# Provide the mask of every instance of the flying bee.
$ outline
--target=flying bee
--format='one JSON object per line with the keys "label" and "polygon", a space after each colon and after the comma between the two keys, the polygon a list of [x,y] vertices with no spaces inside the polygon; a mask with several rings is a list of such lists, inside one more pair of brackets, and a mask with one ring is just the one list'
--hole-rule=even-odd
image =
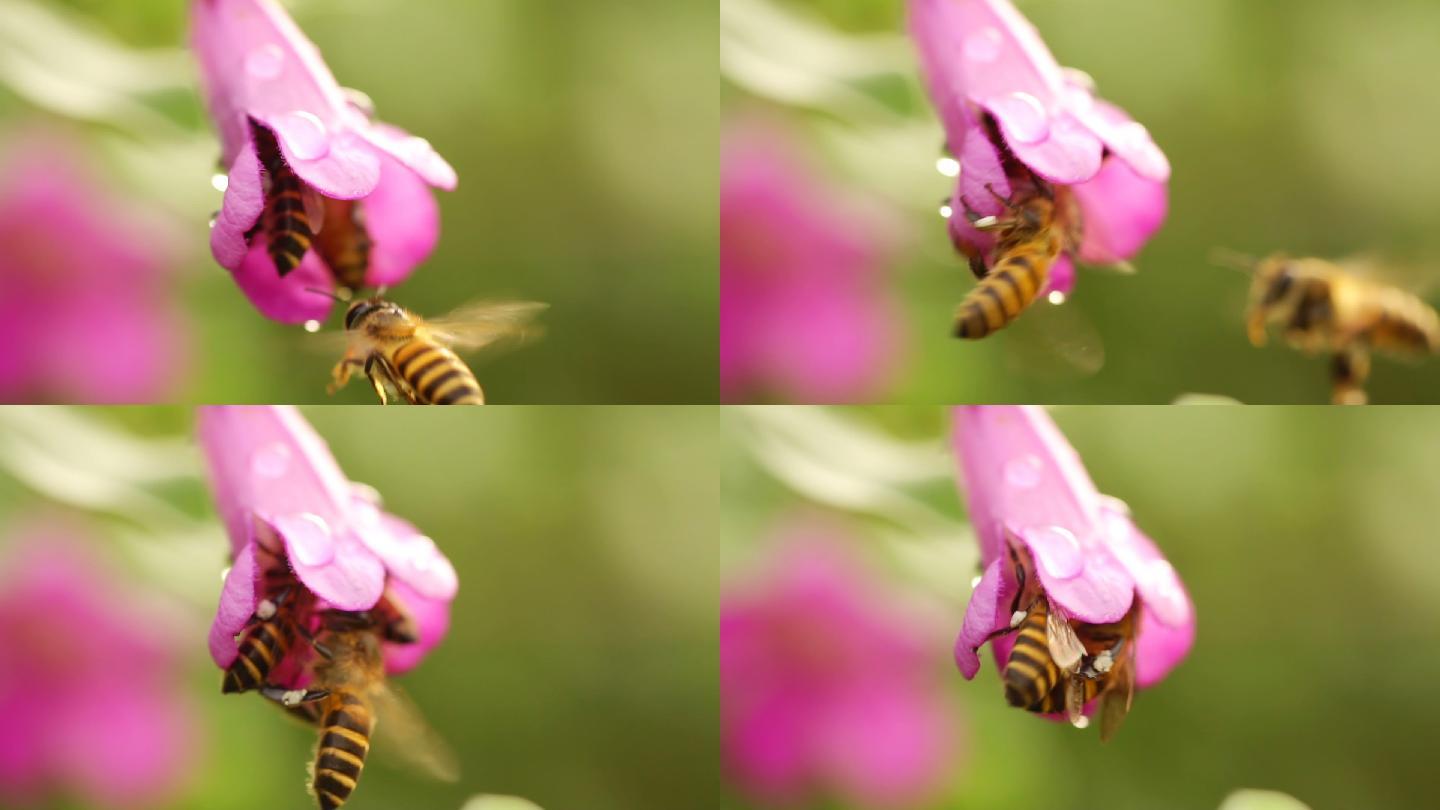
{"label": "flying bee", "polygon": [[1397,356],[1422,356],[1440,351],[1440,318],[1434,308],[1410,292],[1357,275],[1353,263],[1349,266],[1313,258],[1294,258],[1278,253],[1254,263],[1247,320],[1248,337],[1256,347],[1265,345],[1269,324],[1281,324],[1287,344],[1309,353],[1331,353],[1332,398],[1335,404],[1366,404],[1364,386],[1369,374],[1371,350]]}
{"label": "flying bee", "polygon": [[1106,626],[1072,622],[1041,592],[1030,553],[1011,540],[1006,544],[1016,583],[1010,625],[991,634],[990,639],[1016,632],[1014,643],[1002,673],[1006,700],[1011,706],[1042,714],[1063,713],[1077,728],[1089,725],[1083,708],[1098,696],[1101,742],[1111,739],[1131,707],[1134,688],[1133,656],[1138,599],[1126,616]]}
{"label": "flying bee", "polygon": [[311,667],[312,683],[307,689],[286,690],[269,686],[263,694],[319,726],[316,754],[310,768],[309,789],[322,810],[335,810],[346,803],[356,788],[369,752],[372,736],[378,729],[387,752],[400,756],[430,777],[453,782],[459,772],[453,751],[430,729],[410,702],[386,681],[382,641],[386,632],[371,613],[326,612],[321,631],[313,643],[317,657]]}
{"label": "flying bee", "polygon": [[297,268],[312,245],[326,218],[324,203],[321,195],[300,180],[286,162],[274,133],[264,126],[252,120],[251,129],[258,158],[265,171],[265,204],[256,229],[264,228],[267,239],[267,250],[280,276],[285,276]]}
{"label": "flying bee", "polygon": [[977,230],[994,233],[997,241],[991,253],[993,258],[988,270],[982,256],[969,255],[970,266],[980,281],[960,303],[955,313],[954,336],[964,339],[981,339],[1011,323],[1033,302],[1049,280],[1050,269],[1063,252],[1078,244],[1078,208],[1065,188],[1056,189],[1041,178],[1032,176],[1029,190],[1012,199],[1006,199],[987,185],[987,190],[1000,201],[1006,212],[1002,217],[982,217],[969,209],[964,213]]}
{"label": "flying bee", "polygon": [[483,348],[508,338],[524,338],[540,331],[529,324],[546,305],[532,302],[476,302],[439,319],[427,320],[393,303],[377,297],[355,302],[349,307],[345,319],[346,352],[333,370],[330,390],[332,394],[347,383],[356,368],[364,369],[383,405],[394,395],[412,404],[471,405],[485,404],[482,390],[470,368],[459,357],[453,349],[472,350]]}
{"label": "flying bee", "polygon": [[347,299],[365,286],[365,277],[370,264],[370,257],[373,244],[364,220],[364,213],[360,201],[327,198],[323,198],[324,214],[324,227],[315,239],[315,249],[330,270],[338,285],[347,293]]}
{"label": "flying bee", "polygon": [[263,558],[262,583],[263,596],[239,641],[239,653],[225,673],[222,682],[222,693],[236,693],[261,688],[265,685],[271,672],[289,653],[298,631],[303,632],[298,619],[305,615],[312,601],[311,593],[298,583],[285,560],[278,558],[261,544],[257,544],[257,554]]}

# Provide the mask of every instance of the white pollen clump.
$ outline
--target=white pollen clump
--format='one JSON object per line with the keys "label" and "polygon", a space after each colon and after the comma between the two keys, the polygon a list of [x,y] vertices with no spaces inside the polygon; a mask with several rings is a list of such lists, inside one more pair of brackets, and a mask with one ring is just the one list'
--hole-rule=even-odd
{"label": "white pollen clump", "polygon": [[269,599],[264,599],[256,606],[255,615],[263,621],[273,618],[277,611],[277,607],[273,601]]}
{"label": "white pollen clump", "polygon": [[972,223],[972,226],[979,229],[991,228],[999,224],[999,219],[995,216],[986,216],[975,219]]}
{"label": "white pollen clump", "polygon": [[1113,653],[1109,650],[1105,650],[1095,658],[1092,667],[1099,673],[1103,674],[1109,672],[1113,666]]}
{"label": "white pollen clump", "polygon": [[285,691],[281,698],[282,704],[288,707],[293,707],[299,705],[306,693],[303,689]]}
{"label": "white pollen clump", "polygon": [[1027,615],[1025,611],[1017,610],[1012,615],[1010,622],[1010,628],[1018,627],[1024,620]]}

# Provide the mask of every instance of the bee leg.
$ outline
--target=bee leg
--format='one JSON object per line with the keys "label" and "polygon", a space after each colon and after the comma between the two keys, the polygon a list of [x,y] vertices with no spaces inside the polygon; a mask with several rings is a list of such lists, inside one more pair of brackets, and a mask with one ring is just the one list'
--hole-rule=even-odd
{"label": "bee leg", "polygon": [[1332,356],[1332,367],[1333,403],[1339,405],[1365,405],[1368,399],[1364,388],[1370,369],[1370,360],[1368,352],[1363,346],[1352,345]]}
{"label": "bee leg", "polygon": [[260,689],[261,695],[288,708],[292,708],[324,699],[331,693],[326,689],[287,689],[272,684],[268,684]]}
{"label": "bee leg", "polygon": [[333,652],[326,646],[317,640],[315,636],[307,627],[302,624],[296,623],[295,628],[296,632],[312,647],[316,653],[327,660],[333,659]]}
{"label": "bee leg", "polygon": [[364,372],[371,383],[382,405],[389,405],[388,395],[385,387],[375,370],[376,364],[376,355],[371,354],[364,363]]}
{"label": "bee leg", "polygon": [[327,388],[327,394],[333,395],[347,384],[353,372],[353,368],[360,367],[363,362],[347,355],[332,370],[332,382]]}

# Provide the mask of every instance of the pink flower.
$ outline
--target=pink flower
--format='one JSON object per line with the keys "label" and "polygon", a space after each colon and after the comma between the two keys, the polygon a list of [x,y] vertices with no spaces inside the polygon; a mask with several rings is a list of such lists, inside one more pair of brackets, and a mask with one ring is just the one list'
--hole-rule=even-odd
{"label": "pink flower", "polygon": [[765,577],[746,585],[727,587],[722,595],[720,625],[722,741],[728,766],[738,784],[758,802],[796,802],[830,793],[866,808],[910,807],[932,798],[955,764],[954,709],[944,698],[931,654],[933,638],[913,613],[896,608],[900,597],[877,585],[836,546],[836,532],[814,525],[792,533]]}
{"label": "pink flower", "polygon": [[[979,670],[978,648],[990,634],[1010,626],[1016,576],[1006,552],[1007,537],[1027,549],[1035,562],[1042,594],[1073,620],[1090,624],[1106,624],[1123,618],[1138,598],[1140,607],[1134,662],[1137,686],[1143,688],[1159,682],[1187,655],[1195,635],[1194,607],[1175,570],[1151,540],[1134,525],[1124,504],[1097,492],[1077,454],[1042,408],[1035,406],[968,406],[955,409],[955,445],[971,521],[979,538],[984,573],[974,590],[955,649],[956,664],[968,680]],[[991,646],[1002,669],[1013,644],[1013,634],[996,639]]]}
{"label": "pink flower", "polygon": [[844,191],[819,181],[780,131],[751,123],[726,135],[722,157],[720,274],[721,297],[720,350],[722,398],[734,402],[768,398],[817,404],[874,399],[888,382],[899,352],[900,326],[894,307],[884,292],[885,272],[895,240],[882,212],[844,198]]}
{"label": "pink flower", "polygon": [[147,603],[146,593],[122,587],[118,578],[98,565],[94,550],[79,544],[80,531],[58,523],[37,523],[15,534],[16,542],[0,569],[0,718],[0,805],[35,804],[58,792],[97,807],[156,807],[175,797],[196,756],[196,737],[177,654],[179,635],[167,620],[167,612]]}
{"label": "pink flower", "polygon": [[[961,171],[950,211],[1003,217],[1004,208],[994,194],[1009,198],[1034,182],[1026,169],[1073,197],[1079,209],[1079,245],[1072,245],[1052,268],[1050,289],[1068,293],[1074,282],[1071,252],[1090,264],[1118,263],[1133,257],[1162,223],[1166,214],[1170,164],[1144,127],[1114,105],[1096,97],[1087,75],[1059,67],[1031,24],[1006,0],[909,0],[911,34],[917,45],[922,71]],[[965,215],[949,216],[949,230],[958,250],[971,257],[986,259],[994,245],[993,233],[979,232]]]}
{"label": "pink flower", "polygon": [[179,244],[171,224],[131,200],[123,200],[99,181],[86,162],[81,148],[62,133],[33,131],[7,139],[0,164],[0,344],[0,402],[36,402],[139,403],[173,398],[179,370],[185,367],[183,325],[170,298]]}
{"label": "pink flower", "polygon": [[[215,260],[234,273],[237,282],[264,316],[291,323],[326,317],[332,302],[305,289],[333,290],[337,282],[315,248],[306,251],[300,265],[283,276],[267,252],[264,228],[252,234],[264,209],[269,172],[261,172],[266,160],[282,158],[307,190],[333,200],[357,200],[371,246],[366,286],[396,285],[430,254],[438,238],[438,207],[426,185],[453,190],[458,182],[453,168],[423,139],[374,120],[341,89],[316,49],[274,0],[192,0],[192,47],[200,63],[202,83],[223,144],[223,160],[229,175],[222,209],[210,235]],[[345,214],[327,204],[323,220],[334,230]],[[266,154],[277,143],[280,155]]]}
{"label": "pink flower", "polygon": [[224,670],[237,658],[236,636],[253,615],[260,599],[259,547],[286,560],[301,584],[326,606],[345,611],[363,611],[374,607],[383,595],[412,618],[418,627],[418,642],[407,644],[385,643],[387,670],[395,674],[412,668],[443,639],[449,627],[449,606],[459,586],[456,571],[431,540],[406,521],[381,511],[375,490],[348,481],[323,441],[294,408],[264,406],[223,406],[200,408],[199,438],[206,457],[217,510],[226,526],[234,553],[234,564],[227,574],[209,641],[212,658]]}

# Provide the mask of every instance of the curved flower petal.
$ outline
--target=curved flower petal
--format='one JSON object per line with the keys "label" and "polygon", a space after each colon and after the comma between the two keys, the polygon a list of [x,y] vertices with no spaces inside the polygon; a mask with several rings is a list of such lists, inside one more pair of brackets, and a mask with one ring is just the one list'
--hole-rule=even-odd
{"label": "curved flower petal", "polygon": [[314,513],[306,511],[274,515],[259,514],[283,540],[290,564],[300,582],[310,591],[337,609],[349,611],[367,610],[377,603],[385,586],[385,569],[381,561],[354,537],[343,523],[329,523]]}
{"label": "curved flower petal", "polygon": [[1075,285],[1076,276],[1075,263],[1068,252],[1058,256],[1049,271],[1049,279],[1045,287],[1040,294],[1043,298],[1053,292],[1058,292],[1067,296],[1072,292]]}
{"label": "curved flower petal", "polygon": [[1143,687],[1159,681],[1186,656],[1193,642],[1195,629],[1194,606],[1186,589],[1172,566],[1149,537],[1135,526],[1122,503],[1110,499],[1104,506],[1104,518],[1108,526],[1106,534],[1109,549],[1133,580],[1143,606],[1137,649],[1137,683]]}
{"label": "curved flower petal", "polygon": [[999,122],[1002,135],[1011,151],[1032,170],[1052,183],[1069,185],[1090,179],[1100,170],[1103,148],[1100,139],[1082,127],[1066,113],[1040,113],[1027,101],[1017,101],[1013,98],[990,99],[981,103]]}
{"label": "curved flower petal", "polygon": [[323,321],[327,318],[334,303],[333,299],[311,290],[332,292],[335,285],[334,278],[314,250],[307,251],[299,266],[282,278],[267,251],[267,238],[262,234],[258,234],[239,267],[233,273],[236,283],[260,312],[268,318],[283,323],[296,324],[311,320]]}
{"label": "curved flower petal", "polygon": [[955,644],[954,655],[957,666],[966,679],[972,679],[978,671],[980,664],[977,651],[991,633],[1009,624],[1010,617],[1007,606],[1013,594],[1013,580],[1006,570],[1003,557],[991,560],[974,589],[963,620],[962,628]]}
{"label": "curved flower petal", "polygon": [[198,751],[189,716],[194,709],[175,699],[174,694],[155,687],[145,689],[98,678],[85,689],[76,689],[65,702],[52,707],[50,719],[51,753],[61,777],[96,807],[155,807],[165,805],[180,786],[177,775],[188,773]]}
{"label": "curved flower petal", "polygon": [[252,616],[258,601],[256,586],[259,575],[254,543],[246,543],[236,556],[233,564],[225,578],[216,615],[209,633],[208,645],[213,661],[223,669],[228,668],[238,655],[238,645],[235,638]]}
{"label": "curved flower petal", "polygon": [[221,208],[212,228],[210,239],[212,253],[219,264],[232,271],[238,268],[249,251],[246,236],[259,219],[264,207],[264,194],[259,161],[253,144],[247,139],[229,170],[228,181]]}
{"label": "curved flower petal", "polygon": [[1140,177],[1162,184],[1169,180],[1171,169],[1168,159],[1152,138],[1146,127],[1132,119],[1122,108],[1098,98],[1093,98],[1087,89],[1075,87],[1072,98],[1077,101],[1071,105],[1072,113],[1111,150],[1113,154],[1128,164]]}
{"label": "curved flower petal", "polygon": [[393,286],[400,283],[431,254],[438,240],[440,225],[439,206],[433,194],[422,179],[390,155],[381,157],[380,179],[372,194],[363,201],[363,209],[367,228],[372,241],[371,264],[366,276],[366,284],[375,287]]}
{"label": "curved flower petal", "polygon": [[[380,513],[377,524],[357,532],[362,541],[385,565],[392,577],[405,583],[419,595],[429,599],[448,601],[453,599],[458,589],[458,577],[452,564],[439,550],[432,539],[422,533],[410,523],[387,513]],[[361,509],[375,507],[367,503]]]}
{"label": "curved flower petal", "polygon": [[373,192],[380,179],[380,156],[362,137],[348,130],[335,133],[327,131],[325,124],[315,115],[307,111],[293,111],[271,116],[253,112],[252,116],[273,131],[286,162],[299,178],[326,196],[338,199],[356,199],[365,197]]}
{"label": "curved flower petal", "polygon": [[450,623],[450,600],[429,598],[412,588],[402,580],[392,580],[386,594],[415,622],[418,632],[418,641],[410,644],[400,644],[386,643],[385,648],[386,669],[389,674],[400,674],[413,668],[447,636]]}
{"label": "curved flower petal", "polygon": [[1124,161],[1112,157],[1107,159],[1098,174],[1088,181],[1073,186],[1072,190],[1081,208],[1085,234],[1079,253],[1082,261],[1094,264],[1109,264],[1132,258],[1159,228],[1166,217],[1168,202],[1167,183],[1141,177]]}
{"label": "curved flower petal", "polygon": [[994,235],[974,229],[966,212],[973,212],[981,216],[999,216],[1005,211],[997,195],[1009,199],[1013,192],[996,148],[989,140],[982,126],[972,119],[968,122],[956,157],[963,168],[951,204],[949,227],[951,238],[966,255],[987,255],[994,244]]}
{"label": "curved flower petal", "polygon": [[430,185],[452,192],[458,186],[458,175],[454,169],[433,147],[428,140],[411,134],[398,127],[380,122],[376,122],[364,131],[366,139],[373,145],[400,162]]}

